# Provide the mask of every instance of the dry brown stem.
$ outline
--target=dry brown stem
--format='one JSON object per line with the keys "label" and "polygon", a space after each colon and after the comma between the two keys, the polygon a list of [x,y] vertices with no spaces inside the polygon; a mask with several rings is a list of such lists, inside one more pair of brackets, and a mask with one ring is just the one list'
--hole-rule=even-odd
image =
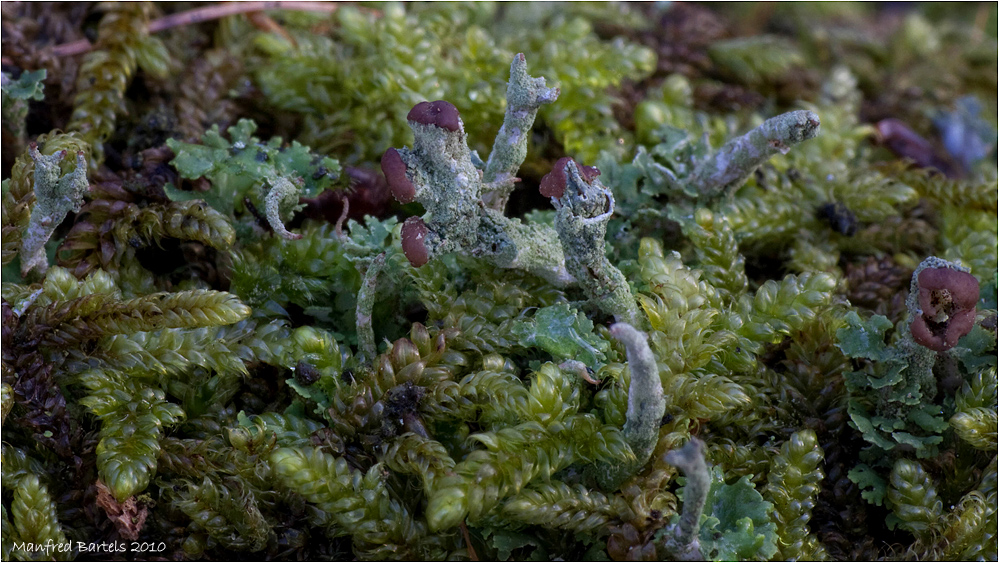
{"label": "dry brown stem", "polygon": [[[288,10],[322,12],[331,13],[337,10],[342,3],[298,0],[289,1],[266,1],[232,2],[223,3],[172,14],[152,21],[149,25],[149,32],[154,33],[171,28],[200,23],[238,14],[258,12],[269,10]],[[80,40],[53,47],[53,55],[61,57],[72,56],[85,53],[92,49],[93,45],[87,40]],[[371,13],[380,16],[380,11],[363,8]]]}

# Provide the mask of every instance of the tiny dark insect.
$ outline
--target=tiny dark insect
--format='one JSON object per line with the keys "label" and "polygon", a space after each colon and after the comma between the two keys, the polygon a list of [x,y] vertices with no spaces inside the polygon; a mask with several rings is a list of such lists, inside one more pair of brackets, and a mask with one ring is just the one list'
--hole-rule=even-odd
{"label": "tiny dark insect", "polygon": [[317,368],[304,360],[299,360],[295,369],[295,381],[301,385],[312,385],[320,379],[321,375]]}
{"label": "tiny dark insect", "polygon": [[354,381],[354,375],[352,370],[347,369],[342,372],[340,377],[342,382],[348,384],[352,384]]}
{"label": "tiny dark insect", "polygon": [[830,202],[822,205],[817,209],[816,214],[817,217],[826,221],[833,230],[844,235],[851,236],[855,234],[857,230],[857,219],[854,213],[844,204],[840,202]]}

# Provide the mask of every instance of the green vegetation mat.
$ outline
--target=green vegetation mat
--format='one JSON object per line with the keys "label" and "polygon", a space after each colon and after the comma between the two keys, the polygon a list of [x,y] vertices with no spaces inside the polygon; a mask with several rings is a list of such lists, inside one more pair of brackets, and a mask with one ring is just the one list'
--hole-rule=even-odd
{"label": "green vegetation mat", "polygon": [[2,554],[3,560],[997,560],[997,9],[996,3],[404,3],[2,3]]}

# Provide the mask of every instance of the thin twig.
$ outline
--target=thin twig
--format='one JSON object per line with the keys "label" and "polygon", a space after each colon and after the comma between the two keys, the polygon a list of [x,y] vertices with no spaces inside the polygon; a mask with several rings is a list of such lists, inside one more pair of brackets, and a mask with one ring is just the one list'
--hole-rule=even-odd
{"label": "thin twig", "polygon": [[[359,351],[363,353],[367,362],[373,363],[377,355],[377,350],[372,323],[372,311],[376,297],[377,277],[385,265],[387,253],[383,252],[370,261],[363,275],[362,283],[357,295],[356,312],[356,332],[358,336],[358,343]],[[359,270],[361,265],[357,264]]]}
{"label": "thin twig", "polygon": [[341,193],[340,196],[343,206],[341,214],[335,224],[335,234],[338,239],[343,239],[344,235],[342,228],[349,212],[349,199]]}
{"label": "thin twig", "polygon": [[470,535],[468,531],[467,526],[463,520],[459,525],[466,544],[468,554],[471,561],[480,561],[472,545]]}
{"label": "thin twig", "polygon": [[[148,27],[149,32],[154,33],[175,27],[200,23],[238,14],[268,10],[283,10],[306,11],[332,13],[339,8],[340,3],[297,0],[289,1],[266,1],[232,2],[222,3],[173,14],[151,21]],[[52,52],[55,56],[62,57],[78,55],[88,52],[94,46],[88,41],[84,39],[52,47]],[[378,10],[364,9],[377,16],[382,15]]]}
{"label": "thin twig", "polygon": [[247,19],[258,29],[265,32],[275,33],[279,35],[292,45],[297,48],[297,43],[290,33],[272,18],[263,12],[259,11],[247,12]]}

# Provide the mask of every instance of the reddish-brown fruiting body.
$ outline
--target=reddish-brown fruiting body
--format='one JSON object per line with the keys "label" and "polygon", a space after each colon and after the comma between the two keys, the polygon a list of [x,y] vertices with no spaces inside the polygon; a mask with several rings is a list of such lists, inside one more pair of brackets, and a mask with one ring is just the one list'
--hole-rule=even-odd
{"label": "reddish-brown fruiting body", "polygon": [[428,233],[428,227],[421,217],[411,216],[403,224],[401,232],[403,253],[414,267],[421,267],[429,261],[429,252],[426,246],[425,240]]}
{"label": "reddish-brown fruiting body", "polygon": [[408,179],[406,172],[406,166],[401,156],[395,148],[389,148],[383,155],[381,161],[381,168],[392,193],[395,198],[403,204],[410,203],[415,200],[416,189],[412,182]]}
{"label": "reddish-brown fruiting body", "polygon": [[565,168],[571,157],[564,157],[557,160],[551,171],[543,177],[540,183],[540,193],[545,197],[549,197],[562,198],[566,184]]}
{"label": "reddish-brown fruiting body", "polygon": [[407,120],[427,125],[433,125],[457,133],[460,129],[459,111],[452,103],[442,100],[432,102],[422,102],[413,107],[407,116]]}
{"label": "reddish-brown fruiting body", "polygon": [[[918,276],[919,288],[918,301],[923,314],[913,319],[910,328],[913,338],[918,344],[936,351],[942,352],[954,347],[960,338],[970,332],[974,325],[976,306],[979,296],[979,282],[975,277],[968,273],[948,268],[925,268]],[[938,321],[941,315],[946,315],[946,320]]]}
{"label": "reddish-brown fruiting body", "polygon": [[[575,161],[569,157],[561,157],[554,165],[551,172],[543,177],[540,184],[540,191],[543,196],[550,197],[561,198],[567,184],[566,167],[569,161]],[[576,162],[577,168],[582,178],[588,183],[593,181],[596,177],[600,175],[600,171],[595,167],[582,165]]]}
{"label": "reddish-brown fruiting body", "polygon": [[899,157],[911,159],[919,168],[936,168],[948,176],[953,177],[957,175],[957,171],[953,165],[939,156],[931,143],[913,130],[900,120],[893,118],[886,118],[874,124],[878,141]]}
{"label": "reddish-brown fruiting body", "polygon": [[954,310],[974,309],[979,297],[980,288],[978,280],[969,273],[949,268],[926,268],[920,272],[918,279],[920,290],[918,295],[920,306],[926,315],[936,316],[942,308],[946,314],[950,312],[945,309],[952,306]]}
{"label": "reddish-brown fruiting body", "polygon": [[583,179],[588,183],[592,183],[595,178],[601,174],[600,170],[596,167],[583,165],[577,163],[577,167]]}
{"label": "reddish-brown fruiting body", "polygon": [[943,352],[952,348],[956,345],[960,338],[971,331],[974,325],[975,311],[962,311],[953,315],[944,323],[937,323],[927,319],[923,316],[916,317],[910,327],[913,338],[917,343],[925,347],[938,352]]}
{"label": "reddish-brown fruiting body", "polygon": [[933,157],[933,147],[929,142],[898,119],[888,118],[877,122],[875,126],[879,140],[893,152],[900,156],[911,158],[919,167],[928,167]]}

